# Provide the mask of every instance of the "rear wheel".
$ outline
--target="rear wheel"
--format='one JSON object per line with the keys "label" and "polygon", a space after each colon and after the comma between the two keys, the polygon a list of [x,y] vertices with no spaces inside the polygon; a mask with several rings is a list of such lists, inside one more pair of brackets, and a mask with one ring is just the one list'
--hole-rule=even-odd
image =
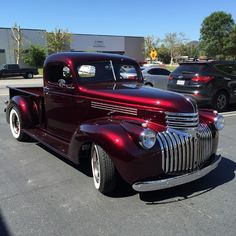
{"label": "rear wheel", "polygon": [[213,108],[220,112],[225,111],[227,108],[229,104],[229,98],[228,94],[224,91],[219,91],[215,96],[213,100],[213,105],[212,103]]}
{"label": "rear wheel", "polygon": [[14,106],[12,109],[11,109],[9,118],[10,124],[11,134],[12,132],[13,137],[19,141],[23,141],[26,140],[27,136],[26,135],[22,130],[22,124],[21,115],[18,108]]}
{"label": "rear wheel", "polygon": [[91,164],[94,183],[95,188],[98,190],[102,193],[111,193],[115,189],[117,181],[117,175],[115,167],[112,161],[107,153],[99,146],[94,144],[92,147],[91,154]]}
{"label": "rear wheel", "polygon": [[33,78],[33,74],[31,72],[26,74],[26,78],[30,79]]}

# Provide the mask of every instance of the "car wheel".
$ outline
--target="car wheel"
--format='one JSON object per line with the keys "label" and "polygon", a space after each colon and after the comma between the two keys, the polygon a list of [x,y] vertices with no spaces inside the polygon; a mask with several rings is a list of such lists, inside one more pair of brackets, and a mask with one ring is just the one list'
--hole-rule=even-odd
{"label": "car wheel", "polygon": [[27,73],[27,75],[26,75],[28,79],[29,79],[33,78],[33,74],[31,73]]}
{"label": "car wheel", "polygon": [[146,83],[145,86],[148,86],[153,87],[153,84],[149,83]]}
{"label": "car wheel", "polygon": [[227,109],[229,102],[229,98],[228,94],[224,91],[219,91],[215,96],[213,100],[213,108],[220,112],[225,111]]}
{"label": "car wheel", "polygon": [[17,107],[13,107],[10,112],[10,116],[9,117],[11,133],[12,133],[13,137],[19,141],[22,141],[26,140],[27,136],[26,135],[22,130],[22,122],[20,113]]}
{"label": "car wheel", "polygon": [[117,181],[117,175],[115,167],[112,161],[107,153],[99,146],[94,144],[92,147],[91,154],[91,164],[94,183],[95,188],[98,190],[102,193],[111,193],[115,189]]}

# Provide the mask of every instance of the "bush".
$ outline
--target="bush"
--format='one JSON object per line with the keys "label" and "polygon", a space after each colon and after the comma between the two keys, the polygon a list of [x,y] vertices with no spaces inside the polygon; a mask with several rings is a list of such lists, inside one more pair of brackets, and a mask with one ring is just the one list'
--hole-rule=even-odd
{"label": "bush", "polygon": [[25,63],[32,66],[38,67],[42,67],[46,56],[45,48],[42,47],[37,45],[31,45],[28,52],[25,56],[24,59],[24,63]]}

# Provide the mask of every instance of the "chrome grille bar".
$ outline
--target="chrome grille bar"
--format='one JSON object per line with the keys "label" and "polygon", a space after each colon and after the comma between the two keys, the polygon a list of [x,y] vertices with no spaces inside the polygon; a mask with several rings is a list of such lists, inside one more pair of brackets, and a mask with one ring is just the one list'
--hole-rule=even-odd
{"label": "chrome grille bar", "polygon": [[161,132],[157,134],[157,140],[160,146],[162,158],[162,168],[165,173],[171,173],[186,172],[194,170],[200,167],[203,163],[207,161],[211,154],[212,150],[212,134],[210,128],[205,124],[199,124],[196,136],[190,136],[187,132],[183,132],[178,130],[168,129],[167,131]]}
{"label": "chrome grille bar", "polygon": [[199,123],[199,120],[198,113],[178,113],[166,112],[166,123],[168,128],[182,129],[193,128],[197,128]]}

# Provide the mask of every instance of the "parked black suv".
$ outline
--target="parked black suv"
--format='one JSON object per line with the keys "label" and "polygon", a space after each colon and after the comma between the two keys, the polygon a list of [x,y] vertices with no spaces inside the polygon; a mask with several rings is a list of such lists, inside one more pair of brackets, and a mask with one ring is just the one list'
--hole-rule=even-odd
{"label": "parked black suv", "polygon": [[194,98],[197,102],[199,106],[207,106],[209,105],[213,108],[219,111],[223,111],[227,109],[228,104],[236,102],[236,61],[196,61],[192,62],[188,62],[182,63],[170,74],[168,84],[168,90],[174,91],[188,95]]}

